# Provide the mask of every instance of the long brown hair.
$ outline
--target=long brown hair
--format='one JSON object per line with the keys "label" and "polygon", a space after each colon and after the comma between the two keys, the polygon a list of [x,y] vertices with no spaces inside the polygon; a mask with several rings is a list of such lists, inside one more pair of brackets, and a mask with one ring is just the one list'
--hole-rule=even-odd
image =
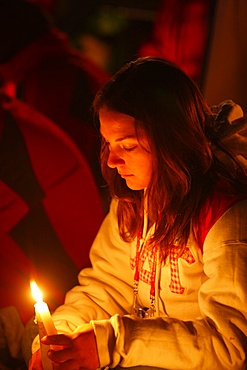
{"label": "long brown hair", "polygon": [[[138,135],[138,124],[144,129],[149,139],[154,162],[152,180],[145,193],[148,200],[148,215],[150,223],[155,225],[155,231],[149,243],[159,245],[165,258],[174,242],[179,242],[181,246],[185,246],[188,239],[191,227],[195,229],[201,207],[207,197],[212,191],[222,174],[226,181],[231,181],[227,173],[222,170],[213,155],[211,145],[206,134],[212,126],[213,116],[201,93],[195,84],[190,78],[174,65],[161,59],[146,57],[130,62],[112,77],[97,94],[94,103],[94,109],[97,116],[101,107],[105,106],[109,109],[132,116],[136,119],[136,129]],[[128,188],[125,182],[118,174],[116,170],[108,167],[107,162],[109,153],[103,139],[102,143],[101,160],[102,172],[109,186],[112,196],[119,199],[118,208],[118,218],[120,234],[125,241],[132,241],[142,226],[143,220],[143,191],[135,191]]]}

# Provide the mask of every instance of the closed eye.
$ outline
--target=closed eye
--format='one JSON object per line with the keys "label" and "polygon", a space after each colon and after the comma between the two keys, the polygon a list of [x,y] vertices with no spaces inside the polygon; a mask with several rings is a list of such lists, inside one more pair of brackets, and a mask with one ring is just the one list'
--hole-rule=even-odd
{"label": "closed eye", "polygon": [[123,146],[123,148],[125,151],[129,151],[129,152],[134,150],[135,148],[136,150],[137,145],[136,145],[129,147]]}

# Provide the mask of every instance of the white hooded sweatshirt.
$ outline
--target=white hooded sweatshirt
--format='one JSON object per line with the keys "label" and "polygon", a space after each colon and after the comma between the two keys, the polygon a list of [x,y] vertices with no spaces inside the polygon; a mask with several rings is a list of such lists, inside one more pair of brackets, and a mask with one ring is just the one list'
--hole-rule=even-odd
{"label": "white hooded sweatshirt", "polygon": [[[95,331],[101,368],[108,367],[113,368],[119,365],[123,367],[148,366],[153,369],[157,367],[163,369],[213,370],[246,369],[247,341],[247,201],[238,201],[226,207],[220,207],[216,197],[216,202],[206,210],[204,230],[205,238],[201,249],[190,237],[185,251],[181,257],[177,257],[178,249],[174,248],[174,252],[166,263],[160,263],[156,252],[147,251],[144,244],[140,254],[139,265],[138,304],[143,307],[150,307],[150,282],[155,274],[155,292],[156,310],[153,317],[140,318],[133,314],[133,284],[136,265],[136,241],[130,244],[123,241],[119,236],[116,212],[117,201],[113,201],[109,212],[104,221],[92,246],[90,256],[93,267],[82,270],[79,275],[79,284],[67,293],[64,305],[60,306],[52,316],[59,332],[64,333],[80,330],[81,325],[91,322]],[[212,222],[205,221],[208,217]]]}

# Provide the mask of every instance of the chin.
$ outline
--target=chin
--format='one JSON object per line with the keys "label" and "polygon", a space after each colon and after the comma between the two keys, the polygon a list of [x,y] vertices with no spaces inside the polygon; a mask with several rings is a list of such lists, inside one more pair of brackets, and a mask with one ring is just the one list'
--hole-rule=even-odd
{"label": "chin", "polygon": [[126,184],[128,187],[129,188],[132,190],[137,190],[135,191],[142,190],[146,187],[145,186],[138,184],[134,184],[126,181]]}

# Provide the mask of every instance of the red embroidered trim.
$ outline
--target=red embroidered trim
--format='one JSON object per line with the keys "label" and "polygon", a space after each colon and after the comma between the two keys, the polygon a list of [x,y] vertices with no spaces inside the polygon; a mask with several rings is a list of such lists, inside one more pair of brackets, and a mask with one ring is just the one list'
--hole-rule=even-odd
{"label": "red embroidered trim", "polygon": [[187,246],[185,249],[182,255],[183,256],[178,257],[181,249],[179,246],[174,245],[170,253],[170,264],[171,282],[169,286],[171,292],[178,294],[183,294],[184,292],[184,287],[182,287],[180,280],[179,274],[178,259],[180,258],[185,259],[187,263],[192,264],[196,261],[192,254],[189,248]]}
{"label": "red embroidered trim", "polygon": [[[140,280],[150,285],[150,296],[155,296],[155,278],[156,272],[157,252],[157,248],[155,247],[151,249],[143,248],[143,242],[141,245],[141,232],[139,232],[137,238],[136,251],[136,255],[135,259],[131,261],[131,267],[136,269],[135,270],[134,278],[136,287],[137,287],[139,280]],[[145,269],[144,268],[144,264],[147,260],[148,261],[149,267],[149,271]]]}

